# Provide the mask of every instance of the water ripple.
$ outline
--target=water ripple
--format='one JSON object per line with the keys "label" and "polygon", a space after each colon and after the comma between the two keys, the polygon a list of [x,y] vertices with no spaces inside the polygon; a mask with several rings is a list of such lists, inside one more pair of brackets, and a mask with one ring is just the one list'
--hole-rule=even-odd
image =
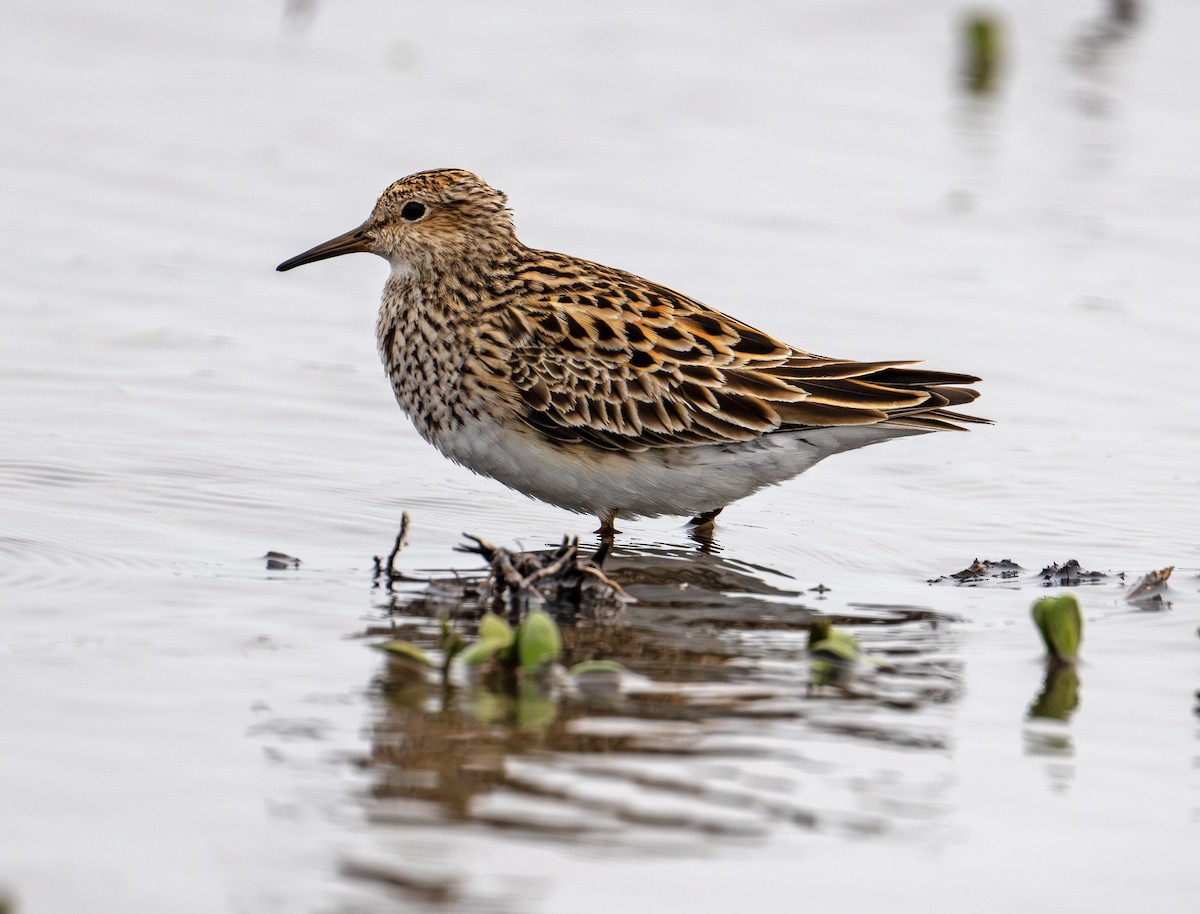
{"label": "water ripple", "polygon": [[[784,828],[812,835],[907,836],[925,832],[948,808],[946,761],[951,721],[943,709],[961,694],[962,667],[957,658],[953,618],[926,608],[895,605],[853,605],[834,615],[834,623],[857,634],[874,661],[850,689],[813,689],[805,649],[810,608],[784,575],[713,556],[666,547],[625,550],[605,569],[639,600],[616,615],[581,614],[560,618],[567,664],[600,657],[619,661],[634,674],[616,694],[568,694],[557,703],[551,721],[538,730],[495,723],[484,699],[470,688],[439,694],[390,666],[381,679],[379,711],[372,736],[373,821],[407,824],[467,821],[483,828],[650,853],[676,854],[717,841],[760,841]],[[429,643],[432,617],[447,610],[446,585],[400,594],[386,606],[403,637]],[[478,611],[460,591],[450,611],[462,621]]]}

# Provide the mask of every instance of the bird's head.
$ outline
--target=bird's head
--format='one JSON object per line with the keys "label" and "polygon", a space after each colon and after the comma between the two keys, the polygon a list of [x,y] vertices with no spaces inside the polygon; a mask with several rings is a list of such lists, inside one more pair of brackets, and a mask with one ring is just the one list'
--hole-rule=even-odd
{"label": "bird's head", "polygon": [[438,169],[415,173],[393,183],[380,196],[369,218],[358,227],[279,264],[276,270],[285,271],[301,265],[354,252],[374,253],[387,259],[395,270],[406,272],[445,258],[486,257],[513,246],[516,242],[506,196],[470,172],[459,169]]}

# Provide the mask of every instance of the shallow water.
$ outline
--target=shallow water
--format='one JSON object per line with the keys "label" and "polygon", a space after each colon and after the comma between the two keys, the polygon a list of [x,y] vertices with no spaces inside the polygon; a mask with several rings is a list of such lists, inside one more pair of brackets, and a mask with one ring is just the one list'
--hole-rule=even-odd
{"label": "shallow water", "polygon": [[[1197,391],[1200,122],[1194,116],[1196,8],[1156,3],[1129,32],[1105,32],[1084,6],[1009,4],[1010,62],[998,97],[967,100],[954,84],[956,5],[943,3],[690,4],[684,7],[445,4],[411,9],[378,2],[270,6],[12,1],[3,10],[0,172],[0,504],[0,734],[0,883],[22,911],[717,911],[835,905],[844,910],[1193,909],[1200,878],[1191,862],[1199,819],[1195,689],[1200,688]],[[903,441],[841,457],[727,510],[709,555],[672,519],[628,523],[609,570],[641,599],[620,614],[563,621],[571,655],[619,658],[640,678],[604,701],[565,696],[543,730],[480,723],[469,695],[402,694],[387,663],[365,645],[393,628],[418,642],[434,632],[420,586],[372,587],[371,557],[388,549],[402,510],[414,518],[401,566],[416,574],[475,565],[452,550],[463,530],[535,549],[593,525],[451,466],[419,441],[390,400],[371,337],[383,261],[348,257],[278,276],[275,263],[357,223],[391,179],[440,164],[469,167],[509,193],[522,239],[648,274],[812,350],[858,358],[915,357],[986,378],[978,408],[996,427]],[[1132,576],[1173,564],[1168,611],[1133,608],[1118,577],[1078,591],[1087,618],[1077,708],[1066,722],[1026,719],[1045,682],[1029,611],[1041,566],[1069,559]],[[808,692],[803,628],[812,609],[840,618],[887,667],[856,694]],[[1026,575],[972,587],[928,583],[979,558],[1018,560]],[[266,570],[268,549],[300,557],[299,568]]]}

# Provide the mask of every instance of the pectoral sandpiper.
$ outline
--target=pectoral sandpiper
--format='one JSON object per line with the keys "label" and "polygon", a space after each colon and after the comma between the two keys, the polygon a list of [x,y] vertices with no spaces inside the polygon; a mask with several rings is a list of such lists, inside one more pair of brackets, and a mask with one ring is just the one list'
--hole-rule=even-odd
{"label": "pectoral sandpiper", "polygon": [[505,195],[463,169],[439,169],[413,174],[387,187],[364,224],[278,265],[279,271],[352,252],[373,252],[391,263],[376,327],[379,350],[398,402],[424,438],[451,460],[528,495],[567,509],[597,515],[609,536],[617,516],[693,515],[694,523],[709,523],[729,503],[797,475],[829,455],[894,438],[987,421],[948,409],[975,400],[974,376],[916,368],[916,361],[854,361],[824,357],[794,348],[678,292],[623,271],[558,253],[529,249],[516,238]]}

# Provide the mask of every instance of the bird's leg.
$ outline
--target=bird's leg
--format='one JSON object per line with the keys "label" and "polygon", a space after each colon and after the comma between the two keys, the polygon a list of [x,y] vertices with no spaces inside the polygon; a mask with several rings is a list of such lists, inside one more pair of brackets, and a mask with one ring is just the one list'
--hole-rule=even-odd
{"label": "bird's leg", "polygon": [[612,510],[600,516],[601,526],[595,532],[600,534],[602,539],[611,542],[615,534],[620,533],[615,527],[616,510]]}

